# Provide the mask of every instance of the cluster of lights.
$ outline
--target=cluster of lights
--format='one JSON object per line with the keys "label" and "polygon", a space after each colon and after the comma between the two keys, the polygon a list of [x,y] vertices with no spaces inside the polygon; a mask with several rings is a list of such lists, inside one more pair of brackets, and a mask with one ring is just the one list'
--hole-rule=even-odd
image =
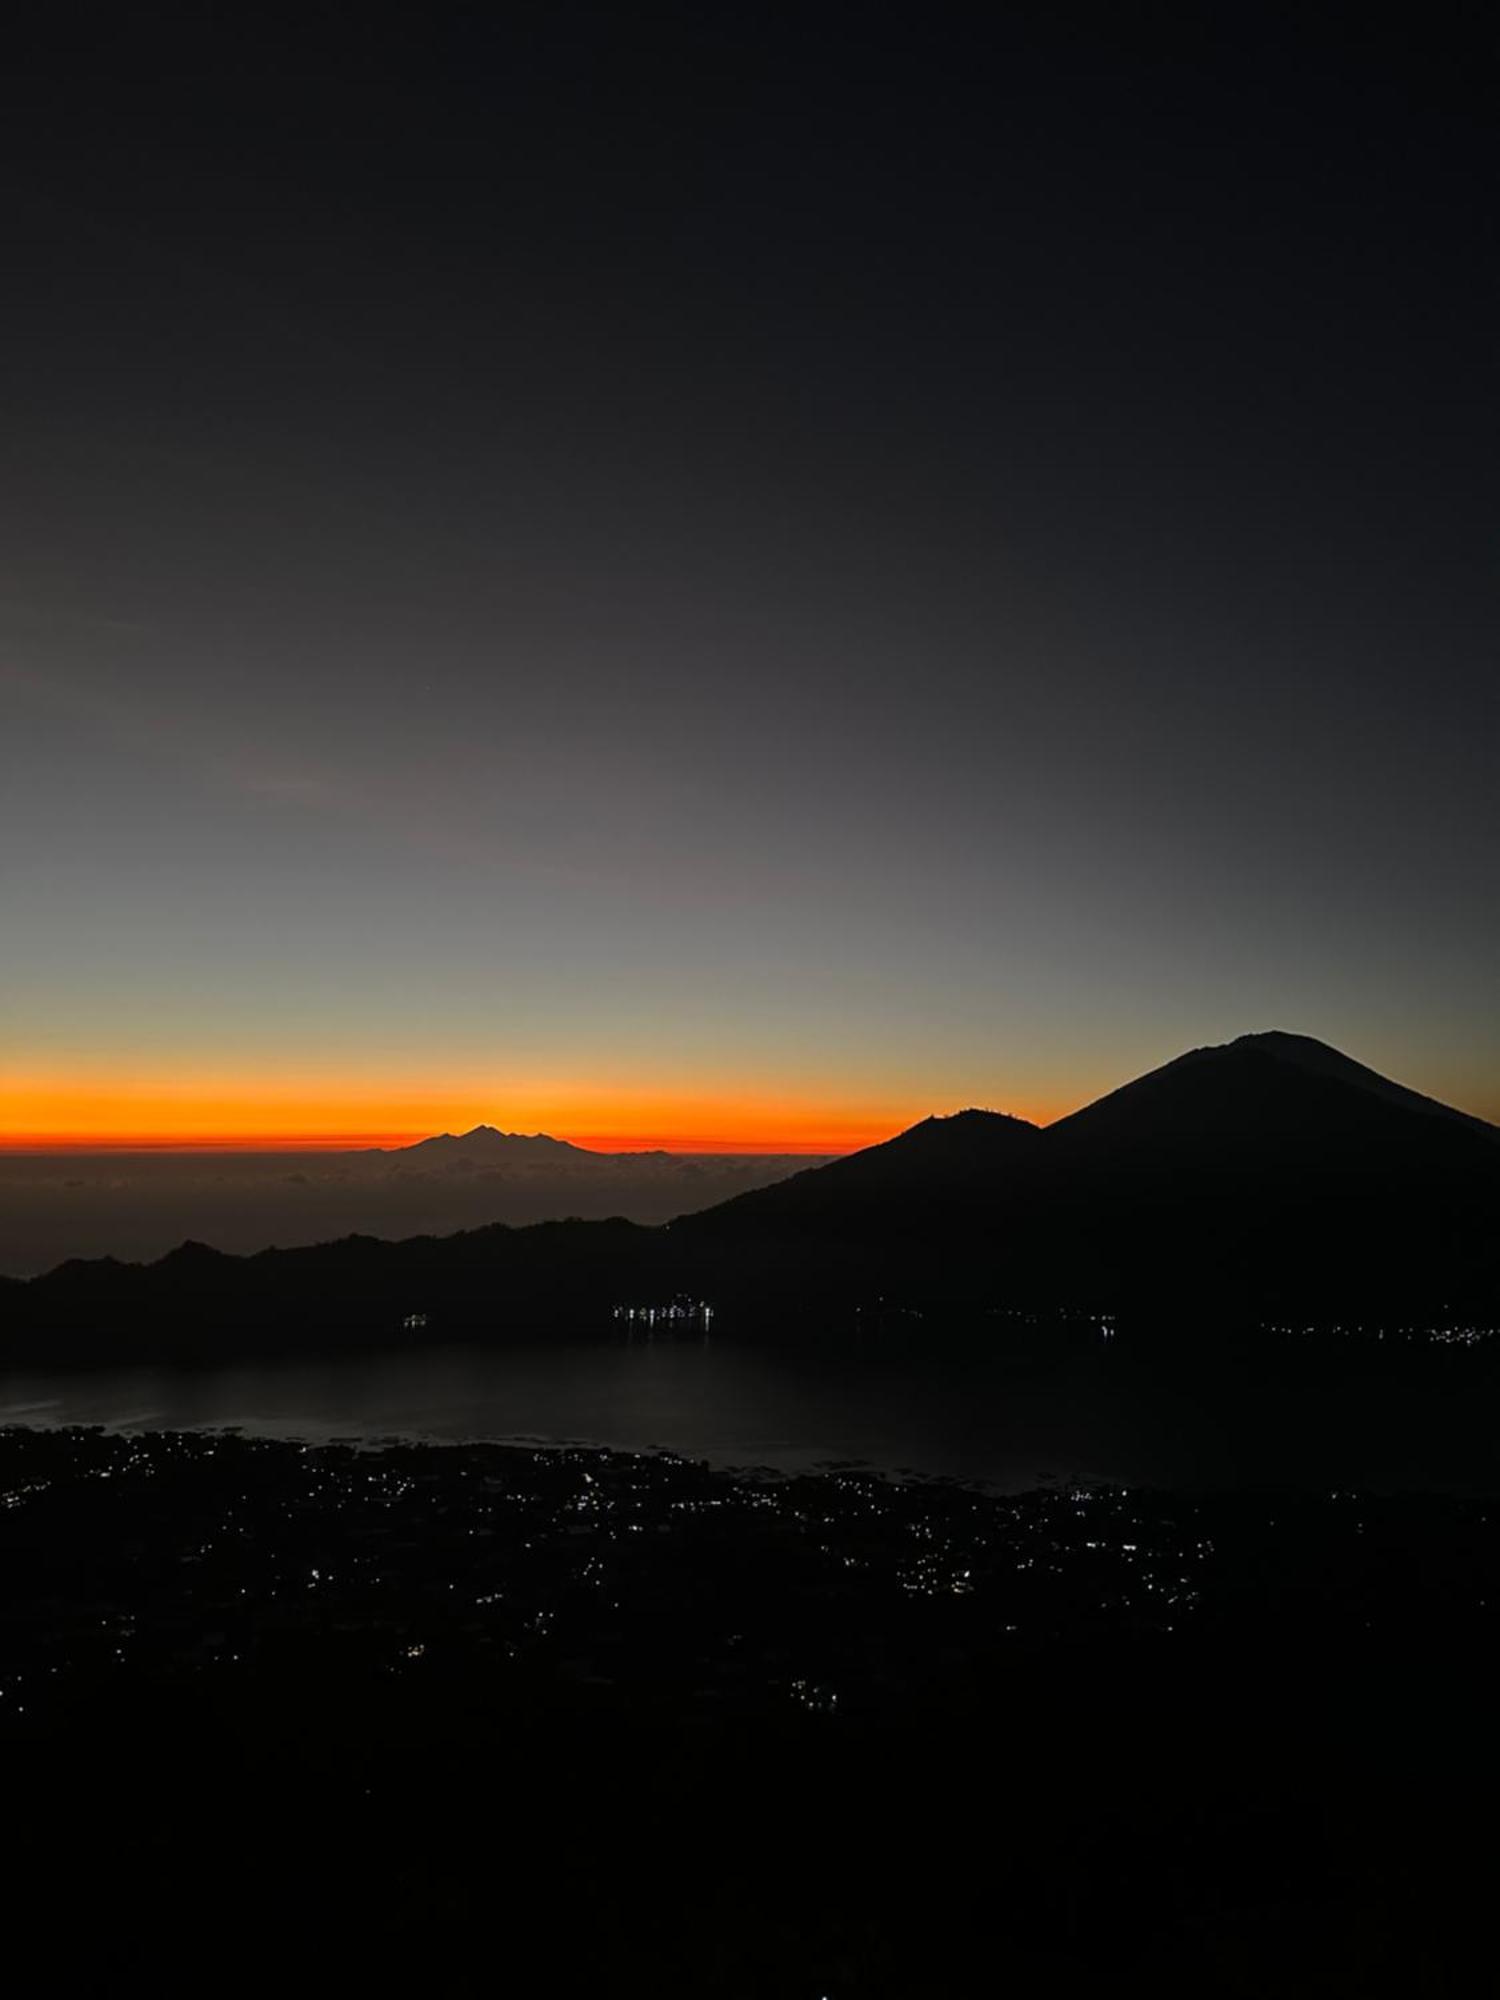
{"label": "cluster of lights", "polygon": [[794,1701],[809,1712],[821,1714],[833,1714],[837,1709],[839,1698],[837,1692],[821,1684],[799,1677],[790,1682],[790,1692]]}
{"label": "cluster of lights", "polygon": [[665,1304],[618,1305],[614,1308],[613,1319],[626,1326],[653,1329],[659,1326],[670,1328],[692,1328],[706,1332],[710,1329],[714,1315],[714,1308],[706,1302],[679,1297]]}
{"label": "cluster of lights", "polygon": [[1407,1343],[1472,1347],[1481,1345],[1500,1337],[1500,1327],[1490,1325],[1437,1323],[1388,1325],[1381,1323],[1335,1322],[1268,1322],[1261,1330],[1274,1335],[1299,1338],[1324,1338],[1328,1337],[1403,1341]]}
{"label": "cluster of lights", "polygon": [[[1229,1512],[1086,1483],[1001,1498],[943,1480],[901,1482],[845,1466],[794,1476],[721,1475],[675,1454],[611,1454],[572,1448],[398,1446],[382,1457],[351,1447],[117,1438],[81,1433],[19,1434],[5,1505],[58,1502],[69,1525],[90,1482],[109,1470],[112,1490],[89,1501],[94,1537],[147,1538],[154,1561],[139,1573],[129,1557],[99,1598],[29,1628],[31,1686],[51,1692],[100,1672],[231,1673],[279,1645],[314,1646],[336,1631],[363,1650],[374,1672],[399,1672],[437,1650],[450,1662],[467,1646],[495,1664],[540,1652],[568,1675],[601,1682],[619,1645],[648,1644],[664,1584],[696,1620],[694,1576],[722,1576],[735,1633],[717,1630],[719,1584],[703,1592],[707,1629],[682,1643],[711,1700],[722,1663],[734,1698],[755,1689],[828,1716],[865,1670],[861,1618],[915,1620],[912,1632],[947,1629],[980,1646],[1046,1638],[1079,1620],[1170,1633],[1195,1611],[1245,1535],[1295,1546],[1281,1508]],[[785,1563],[813,1622],[835,1619],[810,1662],[802,1611],[791,1631],[756,1575],[759,1551]],[[1349,1537],[1381,1532],[1365,1495],[1319,1496]],[[0,1683],[4,1716],[18,1714],[20,1680]],[[640,1624],[597,1623],[607,1608],[637,1610]],[[163,1487],[198,1470],[183,1502]],[[160,1582],[161,1561],[182,1566],[176,1587]],[[36,1535],[30,1515],[7,1532],[29,1541]],[[132,1494],[156,1464],[157,1493]],[[741,1597],[739,1551],[752,1552]],[[1463,1600],[1492,1617],[1481,1594]]]}

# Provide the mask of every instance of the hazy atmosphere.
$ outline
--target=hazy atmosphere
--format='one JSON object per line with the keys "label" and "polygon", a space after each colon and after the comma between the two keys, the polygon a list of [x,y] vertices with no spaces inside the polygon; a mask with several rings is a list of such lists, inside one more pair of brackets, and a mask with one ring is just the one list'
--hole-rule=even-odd
{"label": "hazy atmosphere", "polygon": [[311,1244],[356,1232],[399,1237],[503,1224],[524,1225],[556,1217],[625,1218],[654,1225],[820,1163],[818,1156],[590,1152],[537,1136],[507,1135],[486,1128],[389,1151],[302,1150],[278,1154],[240,1148],[0,1152],[0,1275],[31,1276],[73,1257],[159,1258],[187,1238],[240,1254],[276,1245]]}

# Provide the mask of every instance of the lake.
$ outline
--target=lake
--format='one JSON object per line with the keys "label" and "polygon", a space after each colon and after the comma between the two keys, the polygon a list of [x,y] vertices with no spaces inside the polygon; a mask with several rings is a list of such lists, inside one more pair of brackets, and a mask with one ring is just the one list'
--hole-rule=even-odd
{"label": "lake", "polygon": [[0,1373],[0,1423],[151,1429],[241,1428],[248,1434],[311,1439],[400,1437],[584,1443],[628,1450],[668,1449],[719,1465],[797,1470],[852,1460],[884,1472],[953,1477],[1012,1491],[1069,1479],[1138,1485],[1213,1486],[1268,1483],[1393,1489],[1493,1490],[1497,1483],[1493,1389],[1465,1358],[1439,1354],[1416,1371],[1368,1368],[1356,1356],[1338,1370],[1202,1371],[1178,1364],[1169,1378],[1118,1343],[1069,1344],[1048,1362],[987,1355],[800,1353],[715,1341],[436,1349],[402,1355],[246,1365],[191,1372],[141,1368],[92,1373]]}

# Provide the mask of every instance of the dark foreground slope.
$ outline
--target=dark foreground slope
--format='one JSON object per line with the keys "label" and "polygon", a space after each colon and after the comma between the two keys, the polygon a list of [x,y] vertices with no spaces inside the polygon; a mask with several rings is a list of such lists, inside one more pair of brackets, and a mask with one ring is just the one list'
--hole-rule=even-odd
{"label": "dark foreground slope", "polygon": [[145,1985],[152,1993],[301,1991],[713,1995],[719,2000],[965,2000],[989,1992],[1391,1997],[1468,1995],[1490,1948],[1500,1515],[1487,1503],[1288,1493],[1203,1496],[1073,1490],[998,1498],[950,1487],[833,1477],[737,1480],[676,1459],[413,1446],[378,1452],[203,1437],[0,1432],[1,1697],[8,1972],[17,1993]]}
{"label": "dark foreground slope", "polygon": [[654,1229],[617,1221],[489,1229],[389,1243],[365,1237],[238,1260],[189,1244],[154,1265],[71,1264],[27,1285],[0,1288],[3,1352],[13,1359],[60,1360],[143,1354],[180,1356],[608,1330],[614,1306],[686,1294],[709,1299],[735,1330],[866,1329],[885,1301],[959,1318],[999,1306],[1090,1308],[1198,1320],[1338,1314],[1371,1318],[1500,1312],[1500,1133],[1303,1038],[1272,1033],[1190,1053],[1045,1130],[982,1110],[926,1121],[885,1144]]}

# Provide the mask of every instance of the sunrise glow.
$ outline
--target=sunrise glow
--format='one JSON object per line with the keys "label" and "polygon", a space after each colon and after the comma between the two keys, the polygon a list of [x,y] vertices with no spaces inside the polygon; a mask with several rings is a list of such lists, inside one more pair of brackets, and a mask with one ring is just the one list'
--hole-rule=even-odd
{"label": "sunrise glow", "polygon": [[[942,1100],[897,1096],[871,1103],[840,1103],[787,1093],[721,1090],[693,1094],[610,1085],[513,1082],[493,1088],[419,1082],[394,1086],[387,1078],[364,1090],[354,1078],[328,1078],[281,1085],[254,1077],[158,1075],[125,1079],[102,1075],[82,1082],[55,1076],[7,1078],[0,1092],[0,1149],[15,1151],[136,1150],[328,1150],[404,1146],[441,1132],[462,1132],[482,1123],[521,1133],[544,1132],[593,1150],[710,1153],[834,1154],[873,1144],[935,1112],[959,1108]],[[1045,1123],[1064,1106],[1008,1104],[996,1107]]]}

